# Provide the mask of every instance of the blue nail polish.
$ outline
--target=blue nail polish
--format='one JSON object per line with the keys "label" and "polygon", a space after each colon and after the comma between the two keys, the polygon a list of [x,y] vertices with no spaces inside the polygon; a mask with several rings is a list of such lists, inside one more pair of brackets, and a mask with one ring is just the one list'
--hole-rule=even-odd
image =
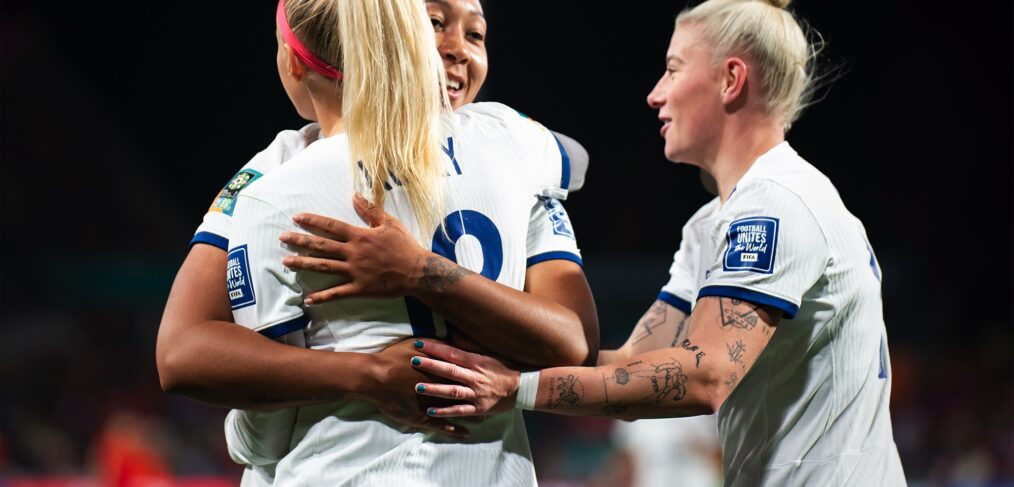
{"label": "blue nail polish", "polygon": [[413,366],[417,366],[421,365],[421,358],[417,357],[413,357],[411,360],[411,362]]}
{"label": "blue nail polish", "polygon": [[417,392],[425,392],[426,388],[425,385],[421,384],[418,384],[416,387]]}
{"label": "blue nail polish", "polygon": [[422,349],[424,345],[424,344],[422,341],[416,340],[413,344],[414,347],[418,349]]}
{"label": "blue nail polish", "polygon": [[427,410],[427,414],[430,416],[436,416],[437,414],[436,408],[432,408],[432,407]]}

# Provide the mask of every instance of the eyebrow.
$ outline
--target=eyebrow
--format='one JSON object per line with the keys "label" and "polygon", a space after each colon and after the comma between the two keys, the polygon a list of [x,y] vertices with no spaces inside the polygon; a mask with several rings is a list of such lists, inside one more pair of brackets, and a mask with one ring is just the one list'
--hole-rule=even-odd
{"label": "eyebrow", "polygon": [[678,56],[674,54],[669,54],[666,59],[667,63],[671,61],[674,61],[680,64],[686,64],[685,61]]}
{"label": "eyebrow", "polygon": [[[449,8],[450,6],[448,0],[426,0],[426,3],[433,3],[441,5]],[[473,8],[471,8],[468,13],[471,15],[476,15],[485,19],[483,12],[480,11]]]}

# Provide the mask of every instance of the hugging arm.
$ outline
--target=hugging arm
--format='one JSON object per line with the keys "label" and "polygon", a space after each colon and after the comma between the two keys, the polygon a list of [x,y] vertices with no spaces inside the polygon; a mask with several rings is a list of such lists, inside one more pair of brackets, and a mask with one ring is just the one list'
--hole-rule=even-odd
{"label": "hugging arm", "polygon": [[[545,369],[539,374],[534,405],[535,410],[571,415],[600,416],[629,419],[683,416],[714,413],[718,409],[743,377],[748,373],[768,343],[782,312],[757,306],[749,302],[723,297],[705,297],[699,301],[690,318],[691,322],[689,336],[677,346],[634,355],[624,360],[596,367],[565,367]],[[424,383],[422,393],[435,397],[462,399],[464,403],[444,408],[432,408],[429,413],[438,417],[483,414],[504,411],[514,406],[520,384],[519,373],[490,358],[457,350],[445,345],[428,342],[420,349],[431,357],[419,360],[419,370],[456,381],[462,385]]]}
{"label": "hugging arm", "polygon": [[574,262],[557,260],[545,261],[530,267],[526,275],[526,293],[492,281],[420,246],[403,225],[380,208],[374,207],[358,196],[355,201],[356,210],[371,228],[361,228],[322,216],[309,214],[297,215],[296,223],[313,234],[283,233],[282,241],[303,251],[303,255],[286,256],[284,263],[290,268],[338,274],[350,279],[345,284],[308,295],[313,303],[353,296],[372,297],[414,296],[455,325],[458,331],[496,355],[525,365],[538,367],[594,363],[598,345],[598,323],[593,300],[581,267]]}

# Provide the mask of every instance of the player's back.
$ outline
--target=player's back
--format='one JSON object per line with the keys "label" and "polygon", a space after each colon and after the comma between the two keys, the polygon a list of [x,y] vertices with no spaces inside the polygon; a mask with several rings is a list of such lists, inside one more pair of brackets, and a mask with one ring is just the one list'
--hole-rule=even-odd
{"label": "player's back", "polygon": [[[344,299],[304,309],[301,305],[302,290],[329,287],[341,282],[334,276],[286,270],[279,262],[286,251],[280,248],[276,237],[283,231],[299,231],[290,221],[295,212],[315,212],[363,226],[352,205],[356,177],[365,178],[364,168],[349,159],[346,136],[337,135],[315,143],[241,194],[230,261],[246,267],[235,274],[270,282],[258,285],[260,296],[249,292],[233,303],[238,322],[272,336],[304,328],[308,347],[339,351],[374,352],[413,336],[445,336],[447,324],[414,299]],[[445,226],[422,236],[403,187],[395,174],[387,180],[385,209],[404,223],[425,246],[460,264],[515,289],[523,289],[529,213],[539,196],[565,197],[567,163],[549,132],[500,104],[482,104],[444,116]],[[511,412],[468,427],[472,434],[467,443],[451,443],[446,439],[390,424],[369,403],[350,401],[300,408],[292,441],[293,449],[278,465],[275,482],[283,486],[311,475],[316,484],[345,485],[400,483],[406,485],[534,485],[534,472],[520,415]]]}

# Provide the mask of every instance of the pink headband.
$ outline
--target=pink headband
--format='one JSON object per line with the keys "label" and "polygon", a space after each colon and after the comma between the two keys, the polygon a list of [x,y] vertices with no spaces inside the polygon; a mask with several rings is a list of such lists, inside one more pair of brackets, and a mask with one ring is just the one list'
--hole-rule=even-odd
{"label": "pink headband", "polygon": [[276,15],[276,20],[283,39],[290,47],[297,57],[313,70],[326,77],[338,80],[343,80],[343,73],[335,67],[328,64],[311,53],[292,31],[287,20],[284,5],[284,0],[279,0]]}

